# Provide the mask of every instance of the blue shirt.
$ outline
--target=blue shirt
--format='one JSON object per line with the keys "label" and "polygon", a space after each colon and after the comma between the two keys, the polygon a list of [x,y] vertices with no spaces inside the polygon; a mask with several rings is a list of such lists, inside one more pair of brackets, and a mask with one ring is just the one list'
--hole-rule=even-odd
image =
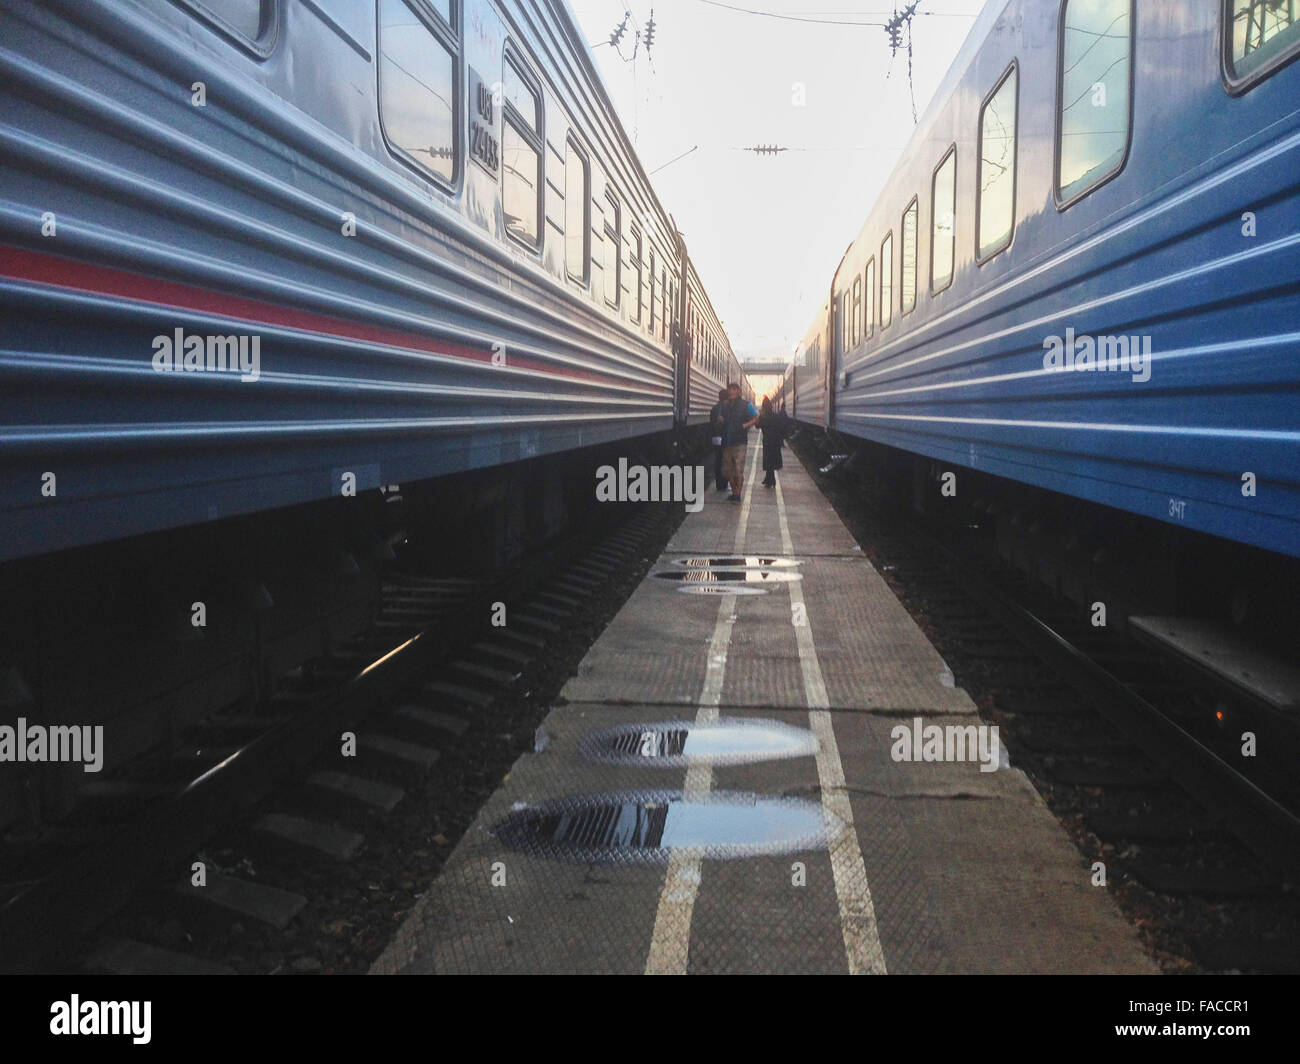
{"label": "blue shirt", "polygon": [[757,411],[751,402],[741,398],[731,402],[726,412],[725,419],[724,446],[742,446],[747,444],[747,431],[743,422],[757,417]]}

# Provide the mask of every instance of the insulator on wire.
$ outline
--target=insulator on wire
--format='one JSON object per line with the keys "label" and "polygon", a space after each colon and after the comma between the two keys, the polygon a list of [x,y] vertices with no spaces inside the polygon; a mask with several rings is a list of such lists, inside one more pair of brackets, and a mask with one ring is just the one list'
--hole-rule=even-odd
{"label": "insulator on wire", "polygon": [[609,40],[611,46],[617,47],[626,31],[631,13],[626,11],[622,21],[611,34]]}

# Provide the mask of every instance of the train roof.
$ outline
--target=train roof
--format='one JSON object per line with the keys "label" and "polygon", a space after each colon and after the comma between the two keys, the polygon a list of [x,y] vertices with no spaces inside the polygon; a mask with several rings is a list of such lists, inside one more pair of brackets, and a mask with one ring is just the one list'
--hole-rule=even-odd
{"label": "train roof", "polygon": [[629,137],[598,66],[594,61],[581,25],[567,0],[542,0],[556,15],[557,24],[563,25],[573,58],[580,63],[590,88],[605,114],[610,129],[616,132],[622,148],[636,171],[635,175],[643,184],[671,234],[678,235],[675,223],[655,190],[638,152]]}

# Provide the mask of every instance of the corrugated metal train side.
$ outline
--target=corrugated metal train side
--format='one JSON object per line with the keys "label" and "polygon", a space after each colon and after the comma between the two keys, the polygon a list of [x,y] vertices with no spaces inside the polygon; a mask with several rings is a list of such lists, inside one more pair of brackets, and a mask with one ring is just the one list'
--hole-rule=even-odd
{"label": "corrugated metal train side", "polygon": [[[6,526],[0,560],[328,498],[350,477],[357,491],[667,431],[682,419],[674,337],[685,254],[674,225],[654,195],[563,0],[471,0],[448,7],[457,20],[400,0],[262,3],[262,23],[241,28],[169,0],[53,0],[41,5],[0,2],[3,123],[0,134],[0,316],[5,322],[0,361],[0,511]],[[410,114],[424,122],[411,140]]]}

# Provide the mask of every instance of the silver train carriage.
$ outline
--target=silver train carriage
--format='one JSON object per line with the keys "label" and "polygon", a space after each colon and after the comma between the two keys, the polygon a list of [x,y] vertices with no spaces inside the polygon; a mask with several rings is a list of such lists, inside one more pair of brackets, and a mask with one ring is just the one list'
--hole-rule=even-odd
{"label": "silver train carriage", "polygon": [[[349,476],[357,491],[661,432],[689,419],[684,312],[699,318],[698,349],[716,360],[731,353],[670,217],[653,193],[564,0],[1,0],[0,227],[0,519],[0,561],[330,497]],[[688,371],[706,390],[715,368]]]}

